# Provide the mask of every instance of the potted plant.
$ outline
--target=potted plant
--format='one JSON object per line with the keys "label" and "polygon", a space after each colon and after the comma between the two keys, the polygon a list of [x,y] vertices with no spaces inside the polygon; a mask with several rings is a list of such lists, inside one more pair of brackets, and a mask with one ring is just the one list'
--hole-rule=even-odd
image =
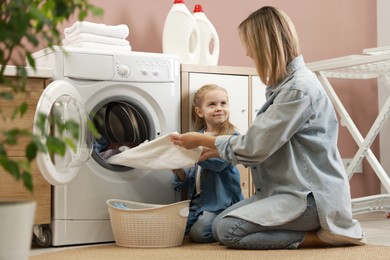
{"label": "potted plant", "polygon": [[[0,105],[0,118],[7,124],[7,128],[0,125],[0,174],[8,174],[18,181],[22,182],[25,189],[32,193],[34,187],[31,172],[31,164],[34,160],[38,152],[42,152],[63,155],[66,147],[74,147],[69,140],[51,136],[43,130],[43,136],[36,136],[32,133],[32,129],[23,129],[11,126],[17,120],[24,116],[29,108],[26,101],[15,103],[15,95],[25,95],[28,99],[28,92],[26,88],[26,83],[29,76],[25,64],[26,58],[33,70],[36,69],[31,50],[43,44],[49,47],[60,44],[60,33],[57,27],[65,21],[69,20],[73,15],[77,15],[78,20],[84,20],[88,14],[101,15],[103,10],[92,5],[88,1],[72,0],[6,0],[0,2]],[[35,211],[35,201],[8,201],[4,198],[0,198],[0,259],[27,259],[29,254]],[[20,159],[13,158],[6,153],[10,147],[21,145],[17,142],[22,138],[27,139],[24,149],[25,153],[24,158]],[[71,122],[62,122],[55,120],[55,124],[61,124],[59,128],[76,134],[78,125]],[[16,74],[12,78],[5,75],[6,66],[11,64],[16,67]],[[48,115],[42,115],[38,127],[42,130],[49,119]],[[3,104],[7,104],[7,107],[12,107],[12,111],[5,111]],[[20,221],[15,224],[6,221]],[[20,233],[22,237],[13,237]]]}

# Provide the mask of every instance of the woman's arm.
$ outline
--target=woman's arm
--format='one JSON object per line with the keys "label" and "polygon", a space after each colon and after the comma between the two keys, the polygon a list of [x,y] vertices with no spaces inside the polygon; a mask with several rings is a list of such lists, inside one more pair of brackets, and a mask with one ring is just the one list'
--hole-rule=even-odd
{"label": "woman's arm", "polygon": [[171,134],[171,141],[175,144],[187,149],[193,149],[197,147],[201,146],[209,148],[213,150],[216,150],[215,142],[216,138],[215,136],[196,132],[187,132],[189,133],[181,134]]}

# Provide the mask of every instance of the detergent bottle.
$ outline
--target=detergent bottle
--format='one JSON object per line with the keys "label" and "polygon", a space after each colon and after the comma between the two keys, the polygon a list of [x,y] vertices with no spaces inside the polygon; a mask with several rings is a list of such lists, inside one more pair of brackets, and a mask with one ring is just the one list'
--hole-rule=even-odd
{"label": "detergent bottle", "polygon": [[217,32],[215,28],[210,21],[206,16],[202,9],[202,6],[198,4],[199,5],[195,5],[193,12],[193,16],[197,22],[200,34],[200,53],[199,57],[198,64],[205,65],[217,65],[219,57],[219,49],[220,51],[219,42],[219,38]]}
{"label": "detergent bottle", "polygon": [[162,40],[163,53],[178,55],[182,64],[196,64],[199,58],[200,48],[200,39],[198,26],[192,14],[185,5],[184,0],[175,0],[173,5],[165,20],[163,31],[163,42]]}

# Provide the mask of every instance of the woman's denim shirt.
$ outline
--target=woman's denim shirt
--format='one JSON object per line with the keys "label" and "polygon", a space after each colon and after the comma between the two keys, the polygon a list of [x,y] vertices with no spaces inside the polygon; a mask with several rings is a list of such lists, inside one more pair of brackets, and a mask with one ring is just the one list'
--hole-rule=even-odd
{"label": "woman's denim shirt", "polygon": [[338,129],[338,121],[333,107],[322,86],[314,74],[306,67],[302,56],[298,56],[288,64],[286,77],[278,84],[266,88],[266,101],[257,114],[252,125],[245,135],[233,136],[217,136],[216,145],[221,157],[235,164],[240,163],[251,168],[252,176],[256,191],[253,203],[227,214],[239,217],[266,226],[279,225],[290,221],[300,216],[306,208],[306,198],[309,193],[313,193],[317,207],[321,226],[321,230],[317,233],[323,240],[335,245],[344,243],[342,237],[356,238],[357,244],[364,235],[359,223],[352,218],[349,182],[337,147]]}
{"label": "woman's denim shirt", "polygon": [[240,174],[236,166],[234,166],[229,162],[223,159],[217,158],[211,158],[198,163],[193,167],[184,169],[185,175],[184,181],[181,181],[175,173],[172,177],[172,182],[175,190],[179,190],[182,188],[188,188],[188,199],[193,199],[195,195],[196,183],[196,173],[199,166],[201,166],[200,185],[201,193],[199,197],[200,206],[195,214],[199,214],[200,212],[207,211],[217,212],[224,209],[243,199],[240,183]]}

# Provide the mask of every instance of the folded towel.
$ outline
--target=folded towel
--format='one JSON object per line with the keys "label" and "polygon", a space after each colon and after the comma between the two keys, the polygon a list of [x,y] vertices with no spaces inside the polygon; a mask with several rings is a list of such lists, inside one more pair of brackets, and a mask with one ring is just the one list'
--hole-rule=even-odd
{"label": "folded towel", "polygon": [[192,150],[188,150],[172,143],[170,139],[170,134],[166,135],[148,142],[144,142],[136,147],[126,150],[124,152],[114,155],[106,160],[107,163],[131,167],[133,168],[150,170],[175,169],[188,167],[192,167],[199,160],[202,150],[200,147]]}
{"label": "folded towel", "polygon": [[65,46],[82,48],[95,49],[99,49],[119,51],[131,51],[132,49],[130,45],[126,46],[122,46],[116,45],[107,44],[91,42],[77,42],[79,43],[74,43],[68,44]]}
{"label": "folded towel", "polygon": [[69,27],[64,29],[64,32],[65,38],[68,38],[76,35],[80,33],[87,33],[104,36],[117,38],[121,39],[125,39],[129,34],[129,30],[128,26],[124,24],[116,25],[110,25],[95,23],[84,21],[76,21],[73,25]]}
{"label": "folded towel", "polygon": [[68,45],[83,42],[91,42],[107,44],[122,46],[129,46],[129,41],[122,39],[104,36],[97,35],[86,33],[81,33],[70,37],[66,38],[62,40],[63,45]]}

